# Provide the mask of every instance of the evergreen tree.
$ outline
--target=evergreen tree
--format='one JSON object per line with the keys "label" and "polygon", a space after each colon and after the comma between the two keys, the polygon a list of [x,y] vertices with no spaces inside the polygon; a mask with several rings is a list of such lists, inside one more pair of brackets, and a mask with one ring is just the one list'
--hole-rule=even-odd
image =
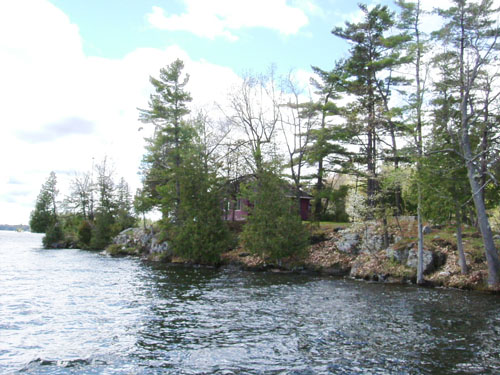
{"label": "evergreen tree", "polygon": [[57,218],[56,200],[58,195],[57,184],[57,179],[55,173],[51,172],[47,180],[42,186],[36,202],[34,211],[31,212],[29,224],[32,232],[39,233],[45,233],[51,226],[55,225]]}
{"label": "evergreen tree", "polygon": [[152,210],[154,205],[153,200],[148,194],[147,189],[137,189],[133,202],[134,209],[137,215],[142,215],[143,227],[146,230],[146,213]]}
{"label": "evergreen tree", "polygon": [[228,233],[223,218],[220,195],[216,179],[217,165],[212,162],[218,142],[213,145],[209,145],[207,125],[199,115],[193,122],[185,118],[189,113],[188,104],[191,100],[190,94],[185,90],[189,77],[182,72],[184,65],[181,60],[176,60],[172,64],[161,70],[159,79],[150,78],[156,93],[151,96],[149,110],[141,110],[141,120],[155,125],[155,135],[148,140],[147,153],[144,159],[144,187],[136,199],[135,208],[143,212],[154,205],[160,209],[163,215],[161,230],[163,235],[176,255],[191,260],[204,263],[217,263],[221,252],[227,248]]}
{"label": "evergreen tree", "polygon": [[106,156],[101,163],[96,165],[95,168],[97,176],[95,185],[96,189],[97,199],[96,201],[97,205],[95,215],[90,248],[97,249],[103,249],[110,244],[112,239],[118,232],[115,225],[116,221],[116,205],[115,192],[116,188],[113,179],[113,174],[110,168]]}
{"label": "evergreen tree", "polygon": [[[421,27],[423,12],[420,0],[413,1],[397,0],[397,4],[401,10],[399,21],[399,27],[409,38],[403,47],[409,52],[407,54],[410,59],[410,64],[414,69],[414,80],[413,85],[409,88],[408,97],[409,104],[405,111],[409,116],[407,123],[412,131],[416,150],[416,158],[417,174],[420,173],[423,157],[424,96],[426,91],[426,69],[429,65],[423,60],[428,49],[428,37],[422,32]],[[424,244],[422,210],[422,187],[418,179],[417,184],[417,215],[418,243],[417,284],[421,284],[424,282],[423,269],[423,250]]]}
{"label": "evergreen tree", "polygon": [[124,178],[121,178],[117,186],[116,193],[116,222],[117,230],[120,231],[134,226],[136,221],[136,220],[132,213],[133,204],[128,184],[127,183]]}
{"label": "evergreen tree", "polygon": [[313,214],[316,221],[321,220],[325,210],[324,203],[332,193],[331,189],[327,189],[325,182],[328,172],[342,173],[347,172],[351,169],[350,160],[352,155],[346,148],[347,143],[355,136],[351,128],[332,123],[329,119],[342,114],[342,109],[335,102],[341,98],[341,94],[344,90],[344,73],[342,64],[338,64],[336,68],[331,71],[326,71],[314,66],[313,70],[319,79],[312,79],[311,84],[316,88],[316,93],[319,97],[317,101],[311,104],[309,110],[316,114],[318,126],[311,131],[311,144],[308,148],[306,156],[309,164],[315,166],[317,171],[312,177],[317,180],[314,186]]}
{"label": "evergreen tree", "polygon": [[183,225],[172,228],[169,234],[169,243],[175,253],[184,258],[193,261],[206,264],[217,264],[220,260],[220,254],[229,247],[229,233],[223,218],[223,211],[221,205],[223,199],[215,173],[205,163],[205,155],[200,144],[193,144],[189,154],[183,152],[183,166],[182,173],[178,176],[181,189],[181,198],[179,208],[179,220]]}
{"label": "evergreen tree", "polygon": [[394,112],[389,106],[389,101],[392,87],[403,82],[401,78],[394,76],[393,70],[407,61],[401,56],[399,47],[408,39],[403,35],[389,34],[395,23],[393,13],[385,6],[377,5],[370,10],[366,5],[360,4],[359,6],[363,13],[363,20],[357,24],[346,22],[345,28],[337,27],[331,32],[351,44],[350,57],[344,62],[344,69],[347,76],[345,82],[347,93],[355,98],[347,109],[346,118],[347,124],[357,131],[359,144],[362,150],[358,161],[366,164],[367,194],[369,207],[375,207],[376,201],[375,196],[378,190],[377,183],[377,164],[380,154],[380,143],[381,135],[385,132],[390,132],[392,143],[392,157],[396,163],[398,160],[396,142],[396,124],[393,120]]}
{"label": "evergreen tree", "polygon": [[191,100],[191,96],[185,89],[189,79],[189,75],[183,75],[184,63],[180,60],[176,60],[171,64],[160,70],[160,75],[158,79],[151,77],[150,81],[156,92],[150,96],[149,109],[140,109],[140,120],[146,123],[152,123],[155,127],[154,136],[148,140],[147,152],[144,158],[144,185],[149,191],[155,202],[161,209],[165,223],[169,222],[178,224],[179,214],[179,208],[181,197],[180,176],[182,165],[182,148],[189,143],[192,136],[191,129],[186,128],[185,116],[190,113],[187,105]]}
{"label": "evergreen tree", "polygon": [[251,203],[248,218],[243,230],[242,239],[245,249],[266,259],[279,262],[284,258],[291,256],[299,256],[303,255],[308,244],[308,234],[302,224],[300,216],[295,205],[287,192],[287,186],[272,167],[263,168],[256,176],[256,180],[247,185],[243,194]]}

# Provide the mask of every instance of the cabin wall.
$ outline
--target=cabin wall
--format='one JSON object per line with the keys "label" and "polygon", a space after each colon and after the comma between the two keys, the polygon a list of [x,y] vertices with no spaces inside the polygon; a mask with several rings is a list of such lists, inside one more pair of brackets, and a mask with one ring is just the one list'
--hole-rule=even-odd
{"label": "cabin wall", "polygon": [[300,215],[302,220],[309,220],[311,211],[311,208],[310,199],[302,198],[300,200]]}

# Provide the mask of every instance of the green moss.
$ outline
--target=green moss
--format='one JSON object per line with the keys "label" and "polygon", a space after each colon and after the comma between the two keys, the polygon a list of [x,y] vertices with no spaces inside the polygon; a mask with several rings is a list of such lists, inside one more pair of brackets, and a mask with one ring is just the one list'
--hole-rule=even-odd
{"label": "green moss", "polygon": [[139,253],[138,249],[136,248],[130,247],[126,247],[122,245],[112,244],[107,247],[106,250],[107,253],[112,256],[121,256],[134,255],[138,255]]}
{"label": "green moss", "polygon": [[381,267],[383,271],[382,273],[387,274],[394,277],[409,278],[416,276],[416,271],[413,269],[401,264],[394,259],[389,258],[381,263]]}

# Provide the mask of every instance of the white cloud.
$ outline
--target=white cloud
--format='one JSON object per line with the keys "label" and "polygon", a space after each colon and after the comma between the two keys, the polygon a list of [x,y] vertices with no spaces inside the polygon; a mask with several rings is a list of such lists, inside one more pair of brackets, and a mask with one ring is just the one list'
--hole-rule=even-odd
{"label": "white cloud", "polygon": [[223,100],[229,87],[239,77],[229,69],[200,61],[192,61],[182,49],[176,46],[161,49],[138,49],[118,60],[84,56],[79,30],[66,15],[46,0],[16,0],[12,1],[0,1],[0,59],[2,66],[0,73],[0,102],[2,106],[2,125],[0,129],[0,158],[2,162],[0,173],[0,223],[26,223],[40,188],[52,170],[56,171],[61,195],[66,194],[69,182],[75,173],[90,170],[93,158],[97,163],[105,154],[113,160],[117,177],[124,176],[134,191],[140,182],[138,172],[144,149],[144,132],[137,131],[143,125],[138,120],[138,108],[147,108],[151,87],[148,76],[156,76],[160,69],[177,58],[182,58],[191,77],[189,88],[194,99],[193,106],[203,106],[216,100]]}
{"label": "white cloud", "polygon": [[322,17],[322,18],[326,17],[325,9],[323,9],[313,0],[292,0],[291,2],[293,6],[298,8],[302,10],[307,14],[318,17]]}
{"label": "white cloud", "polygon": [[188,31],[198,36],[212,39],[221,36],[233,41],[239,39],[233,32],[240,29],[257,27],[275,30],[285,35],[296,34],[300,29],[308,24],[308,18],[304,10],[312,11],[316,10],[312,1],[301,0],[297,7],[287,5],[286,0],[215,0],[211,1],[199,0],[184,0],[187,9],[185,13],[167,15],[161,7],[153,7],[153,11],[147,17],[150,24],[157,29]]}

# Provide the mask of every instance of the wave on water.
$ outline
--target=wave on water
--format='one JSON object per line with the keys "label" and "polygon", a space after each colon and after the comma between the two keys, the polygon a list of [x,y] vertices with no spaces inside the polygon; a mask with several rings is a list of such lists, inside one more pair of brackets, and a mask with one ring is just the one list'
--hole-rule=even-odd
{"label": "wave on water", "polygon": [[103,366],[108,365],[107,361],[97,358],[91,358],[85,359],[81,358],[64,360],[54,360],[39,358],[37,358],[32,360],[18,372],[22,373],[29,372],[35,370],[40,367],[50,366],[54,366],[60,368],[73,368],[91,366]]}

